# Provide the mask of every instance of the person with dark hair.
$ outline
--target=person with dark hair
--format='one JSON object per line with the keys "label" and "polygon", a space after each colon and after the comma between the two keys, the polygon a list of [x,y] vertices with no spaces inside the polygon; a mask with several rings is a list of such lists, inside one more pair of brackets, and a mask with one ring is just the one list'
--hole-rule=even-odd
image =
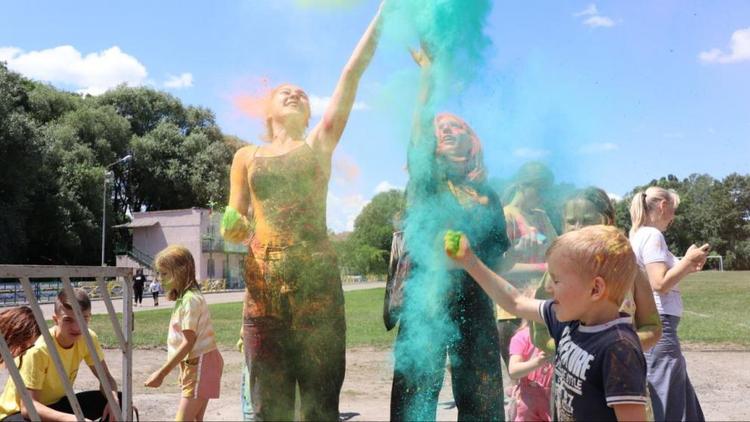
{"label": "person with dark hair", "polygon": [[[24,306],[10,308],[0,311],[0,332],[3,335],[13,357],[17,357],[23,354],[27,350],[32,347],[37,339],[42,334],[34,318],[31,308]],[[0,367],[5,363],[0,355]]]}
{"label": "person with dark hair", "polygon": [[142,305],[142,301],[145,281],[146,283],[146,278],[143,273],[143,269],[139,267],[136,271],[136,274],[133,278],[134,303],[135,307],[136,306]]}
{"label": "person with dark hair", "polygon": [[[96,351],[89,351],[86,345],[81,328],[72,309],[71,300],[75,300],[79,305],[87,322],[91,316],[91,303],[88,295],[84,290],[75,288],[73,298],[69,298],[64,290],[59,293],[54,304],[53,325],[49,331],[55,343],[55,347],[62,361],[72,385],[75,381],[81,361],[85,361],[94,375],[98,376],[94,360],[98,358],[113,390],[113,395],[121,401],[115,381],[108,369],[96,333],[89,329]],[[43,421],[52,420],[58,421],[77,420],[66,396],[64,386],[52,362],[51,354],[43,337],[39,337],[31,348],[18,358],[16,364],[26,387],[30,393],[37,412]],[[29,414],[12,379],[9,379],[0,398],[0,420],[11,421],[22,421],[29,419]],[[85,418],[93,420],[108,420],[112,416],[109,405],[102,391],[87,391],[76,394]]]}

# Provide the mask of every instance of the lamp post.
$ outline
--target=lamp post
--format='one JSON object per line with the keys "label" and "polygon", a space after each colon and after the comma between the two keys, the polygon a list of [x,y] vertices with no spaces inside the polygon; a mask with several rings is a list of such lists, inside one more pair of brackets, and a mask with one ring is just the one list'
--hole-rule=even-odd
{"label": "lamp post", "polygon": [[129,154],[106,166],[105,170],[103,186],[103,198],[102,221],[102,229],[101,252],[101,266],[105,266],[105,247],[106,225],[106,206],[107,180],[108,176],[111,172],[109,170],[112,166],[131,160],[133,156]]}

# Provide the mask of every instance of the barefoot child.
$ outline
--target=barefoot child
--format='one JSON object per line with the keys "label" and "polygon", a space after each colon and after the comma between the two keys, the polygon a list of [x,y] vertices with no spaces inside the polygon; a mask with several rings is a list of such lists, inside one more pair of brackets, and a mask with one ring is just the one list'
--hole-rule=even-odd
{"label": "barefoot child", "polygon": [[571,232],[556,239],[547,252],[549,271],[552,278],[553,300],[543,301],[526,297],[505,280],[491,271],[474,255],[465,236],[450,231],[446,236],[446,253],[461,267],[502,307],[517,316],[545,324],[556,344],[555,367],[557,386],[554,395],[558,420],[646,420],[646,363],[636,334],[628,317],[622,317],[618,311],[625,294],[632,288],[637,269],[635,257],[627,239],[615,227],[598,225]]}
{"label": "barefoot child", "polygon": [[157,388],[174,368],[179,365],[182,396],[175,419],[179,421],[202,421],[209,399],[219,398],[220,384],[223,366],[223,360],[217,348],[208,307],[195,279],[195,267],[192,255],[186,248],[179,246],[169,246],[158,254],[155,260],[157,276],[162,279],[168,299],[175,301],[170,322],[168,340],[168,360],[161,368],[153,373],[144,384],[148,387]]}

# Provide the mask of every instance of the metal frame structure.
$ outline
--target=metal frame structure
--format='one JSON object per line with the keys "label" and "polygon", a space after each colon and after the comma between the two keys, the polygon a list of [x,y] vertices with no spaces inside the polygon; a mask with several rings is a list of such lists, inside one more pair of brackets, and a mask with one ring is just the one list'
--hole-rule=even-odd
{"label": "metal frame structure", "polygon": [[[112,389],[101,361],[94,359],[97,374],[110,408],[116,414],[120,415],[119,420],[133,420],[132,393],[132,326],[133,318],[131,285],[129,281],[133,274],[133,268],[68,266],[36,266],[0,265],[0,278],[15,278],[20,280],[29,305],[40,328],[54,365],[62,381],[67,397],[78,420],[84,420],[82,411],[70,381],[67,376],[53,339],[49,331],[41,309],[32,288],[33,278],[60,278],[63,282],[63,288],[69,297],[74,297],[71,278],[95,278],[109,315],[110,321],[122,353],[122,381],[121,385],[122,401],[119,405],[116,398],[112,393]],[[23,382],[2,334],[0,332],[0,352],[28,412],[32,420],[39,421],[39,416],[32,404],[31,397]],[[104,278],[123,278],[123,314],[122,326],[118,319]],[[77,301],[71,300],[72,309],[80,326],[86,347],[92,356],[96,356],[95,347],[82,311]]]}

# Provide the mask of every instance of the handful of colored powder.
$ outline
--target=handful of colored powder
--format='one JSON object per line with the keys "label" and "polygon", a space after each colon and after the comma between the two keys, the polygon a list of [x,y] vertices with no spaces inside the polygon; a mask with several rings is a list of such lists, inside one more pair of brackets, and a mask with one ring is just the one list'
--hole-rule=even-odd
{"label": "handful of colored powder", "polygon": [[445,250],[448,255],[457,258],[462,258],[463,254],[459,255],[460,242],[462,234],[462,232],[458,231],[448,230],[444,237]]}

